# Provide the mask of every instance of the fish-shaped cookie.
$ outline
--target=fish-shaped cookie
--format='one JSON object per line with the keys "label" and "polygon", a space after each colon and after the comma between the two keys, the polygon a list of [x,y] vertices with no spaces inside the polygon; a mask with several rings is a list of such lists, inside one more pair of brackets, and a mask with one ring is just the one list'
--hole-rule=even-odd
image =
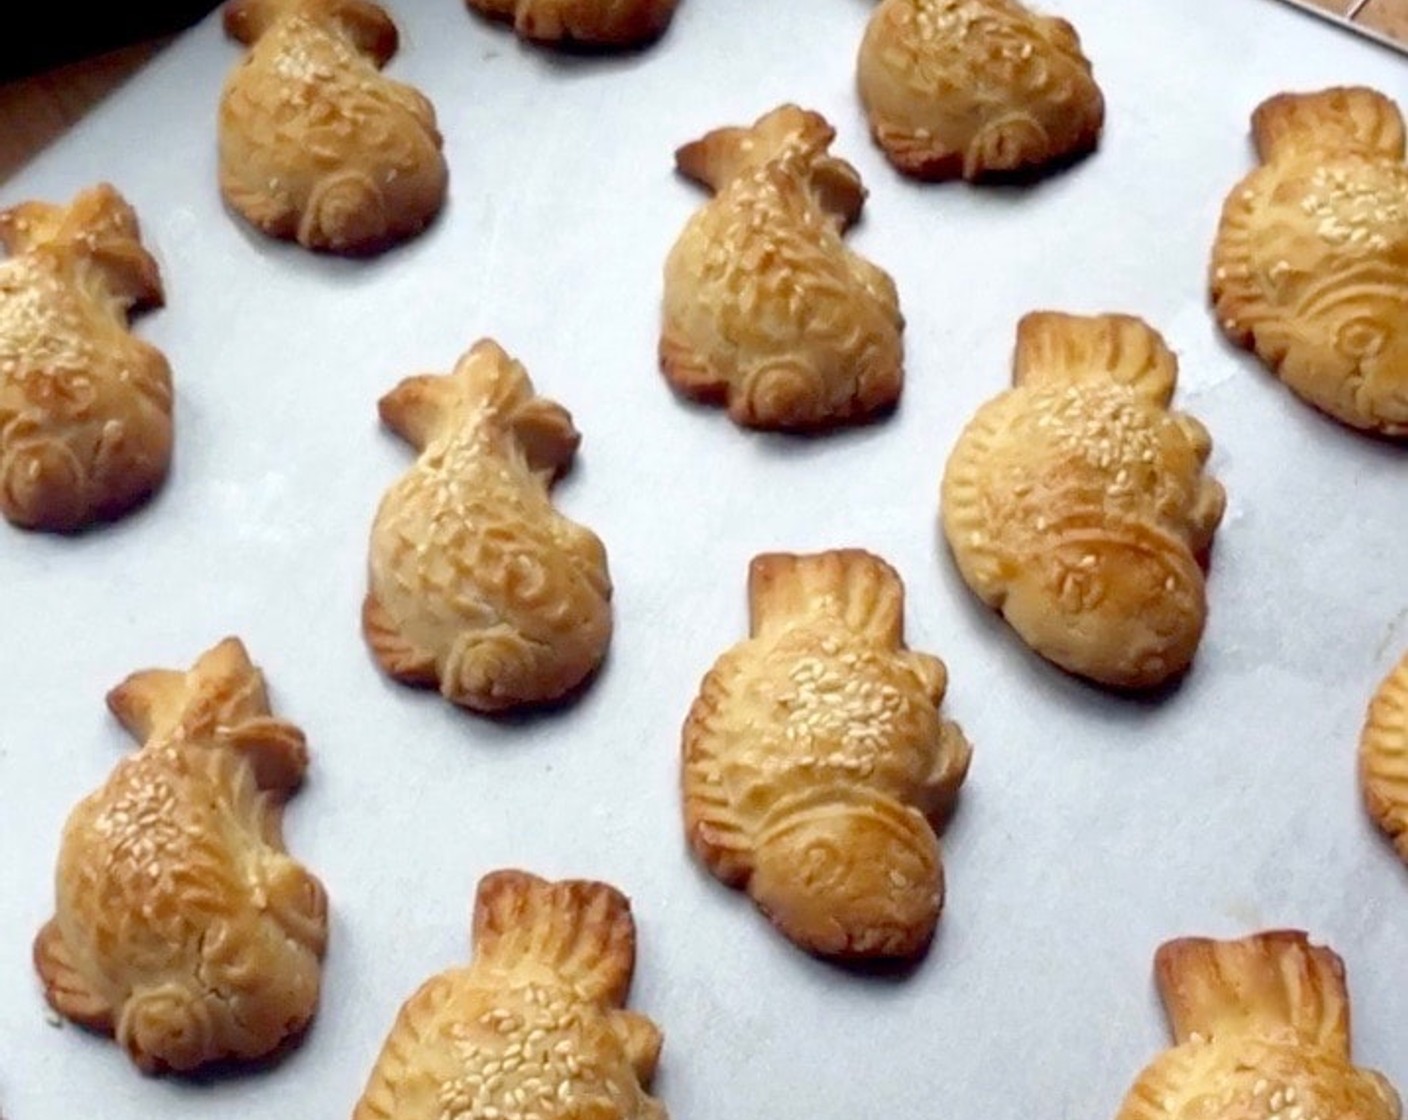
{"label": "fish-shaped cookie", "polygon": [[1408,863],[1408,653],[1403,658],[1382,682],[1370,705],[1360,741],[1359,759],[1361,785],[1369,814],[1392,841],[1404,861]]}
{"label": "fish-shaped cookie", "polygon": [[382,249],[420,232],[442,208],[449,178],[433,107],[419,91],[379,73],[398,47],[398,30],[383,9],[368,0],[233,0],[223,9],[226,33],[252,48],[226,81],[219,109],[219,171],[221,191],[231,207],[264,233],[318,250],[358,254]]}
{"label": "fish-shaped cookie", "polygon": [[1401,1120],[1398,1094],[1381,1074],[1354,1066],[1351,1056],[1350,1010],[1343,963],[1331,949],[1313,945],[1302,931],[1271,931],[1238,940],[1182,939],[1166,943],[1156,953],[1155,976],[1176,1042],[1139,1075],[1116,1120]]}
{"label": "fish-shaped cookie", "polygon": [[383,422],[420,452],[417,462],[382,498],[371,534],[368,593],[363,610],[363,630],[378,661],[390,675],[407,683],[437,687],[448,700],[476,711],[491,712],[557,700],[580,685],[603,661],[612,630],[611,585],[604,546],[594,533],[562,516],[551,504],[550,486],[572,464],[580,438],[565,408],[536,394],[524,368],[491,340],[477,342],[448,375],[421,375],[404,380],[378,404]]}
{"label": "fish-shaped cookie", "polygon": [[1090,152],[1098,143],[1104,121],[1104,100],[1074,27],[1064,19],[1036,14],[1016,0],[883,0],[872,14],[858,57],[858,88],[875,140],[898,171],[930,181],[960,177],[968,180],[1039,169]]}
{"label": "fish-shaped cookie", "polygon": [[1377,90],[1354,87],[1274,96],[1255,110],[1251,124],[1261,165],[1236,186],[1225,203],[1212,256],[1210,286],[1217,317],[1229,340],[1254,352],[1295,394],[1349,426],[1395,437],[1408,437],[1408,177],[1403,116],[1396,104]]}
{"label": "fish-shaped cookie", "polygon": [[816,429],[865,419],[896,404],[903,384],[902,314],[890,275],[846,247],[841,234],[859,215],[866,195],[855,168],[827,152],[835,132],[821,115],[788,104],[765,115],[750,127],[722,127],[676,152],[678,171],[716,192],[691,218],[666,259],[660,363],[667,380],[683,395],[708,403],[725,404],[736,423],[755,428]]}
{"label": "fish-shaped cookie", "polygon": [[983,405],[965,429],[950,456],[942,482],[942,528],[964,581],[986,604],[1000,611],[1029,647],[1068,671],[1119,688],[1150,688],[1180,673],[1192,662],[1208,615],[1204,565],[1226,503],[1223,488],[1203,473],[1212,441],[1199,421],[1169,408],[1177,377],[1177,360],[1160,335],[1140,319],[1121,315],[1078,316],[1038,311],[1023,318],[1018,329],[1013,388]]}
{"label": "fish-shaped cookie", "polygon": [[511,22],[516,33],[525,40],[547,43],[569,43],[605,47],[630,47],[647,43],[659,37],[669,25],[679,0],[467,0],[469,7],[489,17]]}
{"label": "fish-shaped cookie", "polygon": [[660,1030],[647,1018],[624,1008],[635,962],[635,931],[628,900],[613,887],[589,881],[548,882],[521,871],[500,871],[484,878],[478,888],[473,921],[473,953],[469,966],[445,971],[425,983],[401,1008],[352,1117],[359,1120],[668,1120],[664,1107],[647,1092],[663,1044]]}
{"label": "fish-shaped cookie", "polygon": [[188,1071],[222,1059],[256,1059],[270,1054],[304,1029],[316,1010],[327,929],[327,900],[321,883],[286,853],[281,834],[282,804],[301,782],[308,763],[304,737],[296,727],[271,715],[262,677],[237,639],[229,638],[207,651],[188,672],[158,669],[135,673],[107,696],[110,709],[143,746],[117,766],[102,788],[78,804],[65,825],[56,876],[56,912],[35,940],[34,959],[49,1002],[60,1014],[91,1029],[113,1034],[140,1069]]}
{"label": "fish-shaped cookie", "polygon": [[0,265],[0,513],[20,527],[57,531],[73,531],[95,520],[119,516],[146,498],[166,477],[172,446],[172,384],[168,362],[159,350],[129,333],[127,316],[135,310],[162,305],[163,291],[157,264],[142,245],[135,212],[111,185],[102,184],[79,193],[69,206],[31,201],[0,212],[0,239],[11,256]]}
{"label": "fish-shaped cookie", "polygon": [[722,882],[745,890],[786,936],[805,950],[835,958],[907,958],[923,952],[932,937],[943,903],[944,885],[937,830],[951,810],[969,766],[971,750],[959,727],[939,714],[948,676],[939,658],[908,650],[903,643],[903,585],[893,568],[871,553],[850,549],[806,555],[766,554],[754,558],[749,571],[750,637],[723,654],[706,676],[683,730],[683,801],[687,836],[696,854]]}

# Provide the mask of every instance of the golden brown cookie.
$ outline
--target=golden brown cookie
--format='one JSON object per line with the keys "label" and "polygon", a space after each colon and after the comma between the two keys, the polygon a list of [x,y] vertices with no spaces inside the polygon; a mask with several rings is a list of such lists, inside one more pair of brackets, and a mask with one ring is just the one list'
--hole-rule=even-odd
{"label": "golden brown cookie", "polygon": [[1397,437],[1408,437],[1408,171],[1403,118],[1397,106],[1384,95],[1366,88],[1337,88],[1309,94],[1281,94],[1260,105],[1253,115],[1253,132],[1261,164],[1232,191],[1225,204],[1212,256],[1210,289],[1218,318],[1229,340],[1252,351],[1300,397],[1349,426]]}
{"label": "golden brown cookie", "polygon": [[937,829],[953,806],[968,768],[971,750],[959,727],[938,714],[948,677],[940,659],[906,649],[903,639],[903,584],[888,563],[862,550],[838,550],[809,555],[765,554],[754,558],[749,571],[750,637],[725,653],[706,676],[683,731],[683,796],[687,836],[697,855],[722,882],[746,891],[786,936],[807,951],[836,958],[905,958],[922,953],[932,937],[945,897]]}
{"label": "golden brown cookie", "polygon": [[308,1024],[318,1003],[321,959],[327,936],[327,904],[322,884],[286,853],[281,834],[282,804],[301,782],[308,763],[304,737],[295,726],[271,716],[263,679],[238,640],[230,637],[201,656],[191,671],[149,670],[135,674],[108,695],[109,708],[144,746],[117,766],[103,787],[77,805],[65,826],[58,865],[56,914],[35,940],[34,958],[49,1003],[62,1015],[94,1030],[113,1034],[141,1069],[189,1071],[222,1059],[255,1059],[269,1054]]}
{"label": "golden brown cookie", "polygon": [[448,700],[477,711],[492,712],[557,700],[581,684],[602,662],[611,636],[611,586],[604,547],[594,533],[562,516],[551,504],[550,485],[571,466],[580,439],[565,408],[536,394],[524,368],[488,339],[476,343],[449,375],[421,375],[405,380],[379,402],[382,421],[421,452],[415,465],[384,495],[371,534],[368,594],[363,611],[363,631],[383,669],[405,683],[437,687]]}
{"label": "golden brown cookie", "polygon": [[1408,653],[1383,681],[1371,703],[1361,737],[1359,757],[1361,783],[1366,804],[1371,816],[1394,843],[1399,854],[1408,863]]}
{"label": "golden brown cookie", "polygon": [[1033,170],[1087,153],[1097,145],[1103,125],[1104,100],[1074,28],[1064,20],[1035,14],[1015,0],[883,0],[873,13],[858,56],[858,89],[875,139],[897,170],[922,179],[968,179]]}
{"label": "golden brown cookie", "polygon": [[57,531],[73,531],[95,520],[119,516],[147,497],[166,477],[172,447],[172,392],[170,368],[161,352],[128,333],[128,317],[134,310],[162,305],[163,292],[157,264],[142,246],[136,214],[112,186],[104,183],[80,193],[69,206],[30,201],[0,213],[0,240],[12,257],[0,264],[0,513],[20,527]]}
{"label": "golden brown cookie", "polygon": [[469,966],[443,972],[427,982],[402,1006],[353,1115],[356,1120],[667,1120],[666,1109],[646,1092],[663,1045],[660,1031],[648,1018],[624,1009],[635,961],[635,931],[628,900],[610,885],[579,881],[548,882],[517,870],[488,875],[479,885],[474,913],[473,954]]}
{"label": "golden brown cookie", "polygon": [[679,0],[467,0],[469,7],[489,17],[511,22],[517,34],[525,40],[549,43],[574,43],[596,46],[626,47],[640,45],[658,38],[667,29]]}
{"label": "golden brown cookie", "polygon": [[896,404],[903,381],[902,319],[892,278],[845,246],[841,233],[858,218],[866,195],[858,174],[845,160],[826,154],[835,132],[822,116],[786,104],[747,128],[721,128],[676,152],[678,171],[713,190],[716,196],[691,218],[666,260],[660,364],[668,380],[683,395],[709,403],[725,404],[736,423],[756,428],[815,429],[867,418]]}
{"label": "golden brown cookie", "polygon": [[1176,1042],[1141,1073],[1119,1112],[1117,1120],[1398,1120],[1402,1112],[1396,1092],[1381,1074],[1352,1065],[1349,1002],[1342,961],[1331,949],[1311,945],[1303,932],[1272,931],[1233,941],[1182,939],[1163,944],[1156,956],[1156,978]]}
{"label": "golden brown cookie", "polygon": [[1177,378],[1177,361],[1159,334],[1138,318],[1116,315],[1082,317],[1038,311],[1019,323],[1013,388],[985,404],[969,423],[950,456],[942,486],[942,527],[960,572],[971,589],[1006,619],[1033,650],[1070,672],[1119,688],[1150,688],[1182,672],[1191,663],[1205,625],[1207,606],[1203,565],[1226,501],[1221,485],[1203,475],[1212,442],[1200,422],[1168,408]]}
{"label": "golden brown cookie", "polygon": [[420,232],[443,207],[448,177],[433,107],[417,89],[384,77],[379,70],[397,50],[398,32],[385,11],[367,0],[231,0],[223,12],[227,33],[252,49],[226,81],[219,112],[220,185],[227,202],[251,223],[271,236],[294,240],[311,249],[353,253],[376,251]]}

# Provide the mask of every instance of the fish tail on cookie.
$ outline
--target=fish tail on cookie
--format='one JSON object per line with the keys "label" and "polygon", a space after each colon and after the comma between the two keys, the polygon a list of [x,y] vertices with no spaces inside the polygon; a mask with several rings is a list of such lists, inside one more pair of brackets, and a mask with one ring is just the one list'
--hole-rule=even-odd
{"label": "fish tail on cookie", "polygon": [[511,357],[494,340],[482,339],[458,363],[454,376],[460,381],[467,405],[472,408],[491,408],[521,448],[530,467],[551,477],[559,476],[571,466],[581,439],[567,410],[556,402],[538,395],[523,365]]}
{"label": "fish tail on cookie", "polygon": [[719,189],[742,170],[746,163],[744,144],[749,140],[750,130],[742,127],[730,126],[712,130],[700,138],[678,148],[675,154],[676,169],[682,175],[714,191]]}
{"label": "fish tail on cookie", "polygon": [[1178,939],[1161,945],[1155,957],[1156,981],[1176,1039],[1181,1044],[1196,1036],[1207,1040],[1247,1034],[1265,1036],[1275,1028],[1290,1029],[1306,1044],[1349,1057],[1349,1007],[1343,963],[1331,949],[1311,944],[1303,932],[1277,930],[1228,941],[1199,938]]}
{"label": "fish tail on cookie", "polygon": [[731,126],[714,129],[698,139],[679,148],[676,153],[676,168],[680,174],[715,191],[736,177],[764,166],[791,150],[822,155],[835,137],[835,130],[820,114],[789,103],[766,114],[751,126]]}
{"label": "fish tail on cookie", "polygon": [[222,12],[223,27],[228,36],[245,45],[253,44],[280,18],[305,5],[303,0],[229,0]]}
{"label": "fish tail on cookie", "polygon": [[1138,317],[1116,314],[1084,316],[1047,311],[1025,314],[1018,326],[1014,366],[1014,383],[1019,386],[1070,385],[1097,382],[1112,382],[1128,386],[1142,397],[1167,406],[1176,385],[1178,362],[1161,334]]}
{"label": "fish tail on cookie", "polygon": [[384,9],[369,0],[231,0],[223,10],[223,24],[228,36],[246,45],[253,44],[282,17],[295,14],[304,16],[320,26],[334,28],[350,40],[357,50],[372,57],[380,67],[395,54],[399,44],[399,34],[395,23]]}
{"label": "fish tail on cookie", "polygon": [[139,741],[180,732],[189,737],[226,734],[244,724],[270,717],[269,706],[262,673],[253,665],[242,642],[231,636],[201,655],[190,670],[152,669],[135,672],[107,694],[107,705],[126,729]]}
{"label": "fish tail on cookie", "polygon": [[0,241],[12,254],[47,246],[97,265],[109,291],[127,307],[159,307],[165,297],[157,263],[141,242],[139,225],[134,209],[111,184],[103,182],[79,192],[68,205],[34,201],[24,202],[0,213]]}
{"label": "fish tail on cookie", "polygon": [[615,888],[602,883],[583,881],[550,882],[524,872],[510,870],[493,873],[481,880],[476,897],[473,924],[475,962],[510,971],[523,962],[547,969],[585,998],[617,1006],[624,1004],[634,968],[635,933],[629,900]]}
{"label": "fish tail on cookie", "polygon": [[846,549],[806,555],[772,553],[755,556],[749,570],[750,631],[756,635],[776,622],[784,623],[815,609],[821,601],[831,599],[848,628],[884,644],[898,645],[902,634],[903,588],[896,571],[882,559],[861,549]]}
{"label": "fish tail on cookie", "polygon": [[1394,102],[1378,91],[1364,87],[1336,87],[1311,93],[1283,93],[1264,101],[1254,112],[1252,120],[1253,135],[1259,156],[1266,163],[1282,153],[1299,151],[1356,150],[1393,159],[1403,159],[1405,151],[1404,118]]}
{"label": "fish tail on cookie", "polygon": [[417,450],[422,450],[455,415],[461,397],[451,377],[435,374],[419,374],[404,379],[378,401],[378,413],[382,423]]}

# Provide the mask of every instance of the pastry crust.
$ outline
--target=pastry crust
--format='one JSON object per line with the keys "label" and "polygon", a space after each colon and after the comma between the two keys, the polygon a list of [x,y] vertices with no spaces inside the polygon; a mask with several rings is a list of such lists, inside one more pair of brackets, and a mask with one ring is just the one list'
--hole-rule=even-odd
{"label": "pastry crust", "polygon": [[469,967],[447,970],[428,981],[402,1007],[354,1113],[354,1120],[559,1120],[668,1120],[665,1108],[645,1091],[655,1071],[662,1043],[660,1031],[648,1018],[623,1009],[635,963],[635,931],[628,900],[610,885],[581,881],[549,882],[516,870],[489,874],[479,885],[474,914],[474,952]]}
{"label": "pastry crust", "polygon": [[581,684],[602,662],[612,633],[611,586],[604,547],[596,535],[553,509],[549,487],[571,466],[580,438],[561,405],[536,395],[525,370],[491,340],[477,342],[448,375],[423,375],[405,380],[379,402],[382,421],[421,452],[416,463],[383,497],[371,534],[368,593],[363,612],[363,630],[382,668],[405,683],[437,686],[448,700],[476,711],[491,712],[557,700]]}
{"label": "pastry crust", "polygon": [[34,959],[49,1003],[61,1014],[91,1029],[113,1034],[142,1071],[189,1071],[222,1059],[255,1059],[270,1054],[307,1025],[316,1009],[327,930],[327,902],[322,884],[286,853],[281,834],[282,804],[301,782],[309,761],[303,735],[296,727],[270,715],[263,679],[238,640],[230,637],[202,655],[190,671],[152,670],[136,673],[107,696],[111,711],[144,746],[117,766],[103,787],[76,806],[64,829],[56,880],[56,914],[35,940]]}
{"label": "pastry crust", "polygon": [[745,890],[788,938],[808,951],[835,958],[907,958],[927,948],[943,905],[944,887],[936,829],[948,815],[968,770],[971,750],[959,727],[938,714],[948,677],[939,658],[907,650],[902,639],[903,585],[894,570],[881,559],[858,549],[806,555],[766,554],[754,558],[749,573],[750,637],[724,654],[705,677],[683,730],[683,802],[687,836],[696,854],[722,882]]}
{"label": "pastry crust", "polygon": [[858,88],[875,139],[895,168],[908,175],[927,180],[968,179],[1026,171],[1069,160],[1096,148],[1104,121],[1104,100],[1074,28],[1065,20],[1037,15],[1015,0],[883,0],[873,13],[858,56]]}
{"label": "pastry crust", "polygon": [[947,463],[942,489],[942,527],[963,579],[986,604],[1000,611],[1032,649],[1068,671],[1119,688],[1150,688],[1182,672],[1190,665],[1204,628],[1207,608],[1203,566],[1226,502],[1222,487],[1202,474],[1212,441],[1196,419],[1169,410],[1178,362],[1158,333],[1137,318],[1115,315],[1083,317],[1041,311],[1024,317],[1018,328],[1015,387],[981,407],[961,436]]}
{"label": "pastry crust", "polygon": [[643,45],[659,37],[667,29],[679,0],[466,0],[469,7],[489,17],[511,22],[516,33],[523,39],[543,43],[571,43],[607,47],[627,47]]}
{"label": "pastry crust", "polygon": [[743,426],[777,429],[815,429],[865,419],[896,404],[903,384],[902,318],[891,276],[847,248],[840,234],[858,218],[866,195],[858,174],[847,162],[826,154],[835,132],[822,116],[786,104],[747,128],[720,128],[675,153],[678,171],[717,192],[689,221],[666,261],[660,363],[667,379],[682,394],[703,402],[727,404],[730,417]]}
{"label": "pastry crust", "polygon": [[1276,1117],[1349,1118],[1356,1120],[1401,1120],[1398,1095],[1381,1074],[1352,1065],[1348,997],[1341,960],[1329,949],[1311,945],[1303,932],[1272,931],[1232,942],[1185,938],[1162,945],[1156,957],[1156,977],[1177,1042],[1139,1075],[1116,1120],[1186,1120],[1192,1116],[1231,1120],[1272,1120]]}
{"label": "pastry crust", "polygon": [[1374,90],[1358,87],[1274,96],[1256,109],[1252,124],[1261,165],[1233,189],[1225,204],[1212,256],[1210,286],[1217,318],[1229,340],[1250,350],[1300,397],[1349,426],[1395,437],[1408,437],[1408,184],[1403,117],[1394,102]]}
{"label": "pastry crust", "polygon": [[0,239],[11,256],[0,265],[0,513],[20,527],[64,532],[122,514],[141,502],[161,484],[168,470],[172,443],[172,389],[169,365],[160,351],[128,333],[129,313],[163,304],[163,290],[156,262],[142,246],[136,214],[116,190],[105,183],[81,192],[68,206],[29,201],[0,213]]}
{"label": "pastry crust", "polygon": [[420,232],[440,210],[445,199],[448,175],[432,105],[419,91],[378,73],[397,49],[398,31],[384,11],[367,0],[232,0],[223,11],[227,33],[252,49],[226,81],[219,112],[219,166],[221,192],[231,207],[269,236],[295,240],[309,249],[348,253],[372,253]]}
{"label": "pastry crust", "polygon": [[1366,805],[1372,818],[1392,841],[1401,857],[1408,863],[1408,653],[1383,681],[1370,705],[1361,738],[1359,756],[1361,783]]}

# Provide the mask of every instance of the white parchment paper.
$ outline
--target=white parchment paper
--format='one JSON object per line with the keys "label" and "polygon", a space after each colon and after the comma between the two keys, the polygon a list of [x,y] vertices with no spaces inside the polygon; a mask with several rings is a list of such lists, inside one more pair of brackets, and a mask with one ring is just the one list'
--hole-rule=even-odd
{"label": "white parchment paper", "polygon": [[[466,958],[470,893],[481,874],[504,865],[611,880],[633,896],[641,935],[635,1002],[668,1036],[658,1087],[676,1120],[785,1117],[1096,1118],[1113,1114],[1129,1082],[1167,1039],[1149,975],[1154,947],[1169,936],[1294,925],[1336,946],[1350,967],[1359,1058],[1408,1088],[1408,875],[1360,809],[1353,756],[1368,696],[1408,640],[1408,455],[1327,422],[1221,341],[1205,305],[1205,264],[1223,195],[1251,165],[1247,118],[1260,99],[1278,91],[1364,81],[1408,103],[1404,60],[1281,5],[1219,0],[1066,0],[1110,102],[1106,141],[1097,156],[1032,189],[913,185],[894,175],[867,139],[852,82],[867,0],[686,0],[663,43],[629,59],[554,58],[470,17],[455,0],[402,0],[403,49],[389,72],[422,87],[438,107],[452,173],[450,206],[427,236],[370,263],[322,259],[249,233],[223,211],[215,186],[214,114],[223,77],[241,54],[211,19],[187,35],[0,192],[0,202],[64,197],[103,177],[128,194],[164,271],[170,303],[137,328],[170,356],[177,384],[178,446],[173,477],[154,503],[117,526],[66,540],[0,528],[0,1103],[8,1120],[347,1117],[400,1002],[429,974]],[[322,1012],[303,1045],[277,1067],[210,1083],[140,1077],[112,1043],[49,1024],[29,958],[32,935],[50,913],[57,840],[67,812],[132,745],[103,709],[103,692],[137,667],[182,666],[225,634],[238,633],[267,672],[278,711],[307,729],[314,769],[286,816],[290,848],[327,882],[334,911]],[[945,840],[950,902],[931,956],[907,979],[864,979],[807,959],[774,934],[745,898],[716,885],[686,856],[677,801],[679,727],[704,670],[745,631],[744,570],[756,551],[864,545],[891,559],[908,582],[910,643],[945,657],[952,674],[949,707],[976,743],[973,771]],[[1207,423],[1230,504],[1209,577],[1213,617],[1193,674],[1158,703],[1113,699],[1042,664],[967,594],[936,537],[937,482],[952,441],[975,408],[1007,384],[1015,320],[1031,308],[1139,313],[1162,330],[1183,359],[1179,404]],[[443,369],[483,334],[495,335],[575,416],[585,442],[560,504],[605,539],[616,586],[617,636],[606,671],[574,708],[541,718],[494,724],[387,682],[372,665],[357,628],[367,531],[377,500],[411,456],[376,424],[375,399],[404,374]],[[872,192],[853,244],[895,275],[907,319],[908,388],[895,418],[849,434],[809,442],[750,434],[673,398],[654,367],[662,259],[701,194],[671,175],[673,147],[718,124],[746,122],[786,99],[826,112]]]}

